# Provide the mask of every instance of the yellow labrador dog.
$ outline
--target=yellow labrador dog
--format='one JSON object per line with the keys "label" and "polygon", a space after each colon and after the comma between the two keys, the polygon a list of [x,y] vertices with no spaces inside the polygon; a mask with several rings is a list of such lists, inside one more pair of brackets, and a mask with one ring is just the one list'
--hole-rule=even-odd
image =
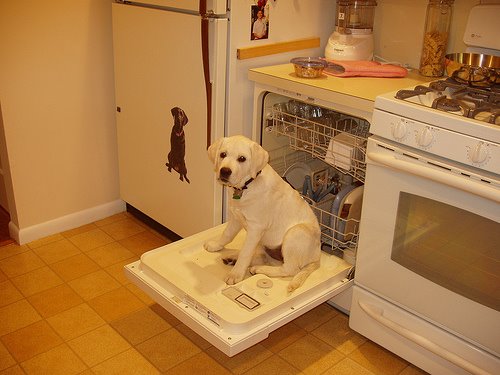
{"label": "yellow labrador dog", "polygon": [[291,186],[279,176],[268,163],[269,155],[260,145],[243,136],[235,136],[218,139],[208,149],[209,158],[214,164],[217,178],[220,183],[233,189],[229,204],[230,209],[227,227],[218,241],[209,241],[204,244],[205,249],[211,252],[219,251],[232,241],[242,227],[247,233],[245,241],[239,253],[235,264],[225,280],[230,286],[243,280],[247,270],[254,274],[258,273],[273,277],[293,276],[288,288],[288,293],[301,286],[308,276],[319,267],[321,250],[320,237],[320,228],[316,217],[311,208]]}

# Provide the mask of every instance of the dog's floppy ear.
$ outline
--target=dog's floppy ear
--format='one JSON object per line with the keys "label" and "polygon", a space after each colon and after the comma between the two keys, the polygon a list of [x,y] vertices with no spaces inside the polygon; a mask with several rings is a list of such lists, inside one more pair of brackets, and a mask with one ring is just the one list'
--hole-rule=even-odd
{"label": "dog's floppy ear", "polygon": [[208,152],[208,156],[210,161],[215,164],[216,158],[219,153],[218,151],[223,142],[225,138],[220,138],[212,143],[209,147],[207,151]]}
{"label": "dog's floppy ear", "polygon": [[252,146],[252,156],[251,177],[256,178],[258,173],[266,166],[269,160],[269,155],[267,151],[257,143],[254,142]]}

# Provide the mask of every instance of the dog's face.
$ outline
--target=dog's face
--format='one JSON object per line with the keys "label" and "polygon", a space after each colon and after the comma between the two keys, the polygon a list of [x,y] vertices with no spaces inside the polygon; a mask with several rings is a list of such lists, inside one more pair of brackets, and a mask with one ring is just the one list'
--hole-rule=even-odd
{"label": "dog's face", "polygon": [[257,175],[265,166],[268,162],[269,156],[267,152],[258,144],[243,136],[234,136],[220,139],[216,141],[209,147],[208,152],[209,158],[213,163],[215,167],[215,172],[218,180],[221,184],[237,188],[242,188],[247,180],[257,177]]}

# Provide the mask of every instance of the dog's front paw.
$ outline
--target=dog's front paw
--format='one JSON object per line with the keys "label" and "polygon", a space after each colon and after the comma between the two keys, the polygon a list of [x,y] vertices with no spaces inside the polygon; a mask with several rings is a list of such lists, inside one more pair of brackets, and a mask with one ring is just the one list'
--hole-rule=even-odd
{"label": "dog's front paw", "polygon": [[217,241],[211,240],[204,243],[204,249],[210,252],[214,252],[219,251],[223,249],[223,246],[218,243]]}
{"label": "dog's front paw", "polygon": [[233,269],[228,275],[225,279],[226,284],[231,285],[237,284],[239,282],[243,280],[245,274],[244,272],[240,272],[236,271],[233,267]]}

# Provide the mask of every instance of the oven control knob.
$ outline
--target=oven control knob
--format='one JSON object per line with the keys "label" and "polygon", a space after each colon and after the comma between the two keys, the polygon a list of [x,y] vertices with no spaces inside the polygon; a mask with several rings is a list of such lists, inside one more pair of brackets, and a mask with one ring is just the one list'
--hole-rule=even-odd
{"label": "oven control knob", "polygon": [[392,127],[392,136],[397,140],[403,140],[406,136],[408,132],[408,128],[406,123],[403,119],[398,122]]}
{"label": "oven control knob", "polygon": [[429,146],[430,146],[434,139],[434,137],[430,128],[429,127],[425,127],[417,134],[416,141],[418,145],[425,148]]}
{"label": "oven control knob", "polygon": [[486,161],[489,155],[488,154],[487,146],[482,142],[479,142],[470,151],[470,158],[473,163],[480,164]]}

